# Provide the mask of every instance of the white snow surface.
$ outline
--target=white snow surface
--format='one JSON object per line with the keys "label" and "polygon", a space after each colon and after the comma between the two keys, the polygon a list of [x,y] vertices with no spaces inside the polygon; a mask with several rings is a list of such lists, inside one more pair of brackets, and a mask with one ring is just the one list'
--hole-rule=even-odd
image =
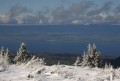
{"label": "white snow surface", "polygon": [[[112,69],[111,71],[111,68],[106,69],[96,68],[89,68],[87,67],[83,68],[79,66],[74,67],[76,66],[60,65],[54,65],[50,66],[42,65],[35,64],[37,65],[29,65],[25,64],[17,65],[13,64],[15,65],[8,65],[6,69],[5,70],[1,70],[3,69],[0,65],[0,81],[120,81],[120,71],[119,67],[118,69]],[[111,77],[112,74],[112,79]]]}

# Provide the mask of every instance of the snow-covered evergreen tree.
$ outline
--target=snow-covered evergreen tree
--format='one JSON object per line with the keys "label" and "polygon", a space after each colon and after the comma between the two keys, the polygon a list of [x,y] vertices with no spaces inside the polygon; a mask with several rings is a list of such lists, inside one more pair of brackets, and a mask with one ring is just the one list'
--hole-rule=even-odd
{"label": "snow-covered evergreen tree", "polygon": [[98,67],[100,64],[100,52],[97,51],[96,46],[95,44],[91,45],[90,43],[88,46],[88,49],[86,53],[84,51],[84,53],[81,65],[84,67],[86,66],[93,67]]}
{"label": "snow-covered evergreen tree", "polygon": [[19,50],[17,53],[17,55],[14,60],[16,63],[23,63],[27,62],[31,59],[31,55],[28,53],[27,48],[25,43],[21,43]]}
{"label": "snow-covered evergreen tree", "polygon": [[83,66],[88,66],[89,64],[88,65],[89,62],[88,61],[89,55],[85,53],[85,50],[84,53],[82,57],[82,58],[81,66],[85,67]]}
{"label": "snow-covered evergreen tree", "polygon": [[80,65],[80,57],[78,56],[74,64],[76,66]]}

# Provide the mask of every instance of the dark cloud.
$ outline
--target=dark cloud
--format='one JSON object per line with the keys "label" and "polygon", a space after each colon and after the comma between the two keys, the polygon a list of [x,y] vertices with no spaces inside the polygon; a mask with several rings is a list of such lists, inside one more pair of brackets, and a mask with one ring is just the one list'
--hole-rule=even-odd
{"label": "dark cloud", "polygon": [[109,2],[105,3],[101,8],[94,10],[92,10],[88,13],[86,14],[89,16],[93,16],[98,15],[103,12],[109,12],[110,8],[111,10],[112,2]]}
{"label": "dark cloud", "polygon": [[94,10],[89,11],[87,14],[87,19],[88,17],[90,21],[91,20],[90,24],[91,23],[109,23],[110,21],[109,22],[108,17],[110,17],[111,13],[112,10],[111,10],[113,3],[111,2],[105,2],[107,3],[103,4],[104,5],[99,8]]}
{"label": "dark cloud", "polygon": [[63,7],[58,7],[52,12],[51,16],[53,17],[53,21],[51,22],[56,23],[61,23],[59,24],[64,23],[70,22],[69,21],[68,17],[69,19],[70,17],[69,16],[70,14],[68,10],[67,10],[62,6]]}
{"label": "dark cloud", "polygon": [[60,23],[61,25],[61,23],[65,24],[69,24],[72,23],[73,20],[80,19],[82,14],[82,16],[83,16],[85,12],[89,10],[93,5],[94,7],[94,3],[90,1],[84,1],[76,4],[72,4],[70,7],[66,8],[64,6],[58,7],[52,12],[52,16],[55,23]]}
{"label": "dark cloud", "polygon": [[77,15],[84,14],[84,12],[85,12],[89,9],[95,5],[94,2],[88,1],[83,1],[81,2],[76,4],[72,4],[69,8],[70,13]]}
{"label": "dark cloud", "polygon": [[120,5],[116,6],[115,11],[114,9],[115,13],[120,13]]}
{"label": "dark cloud", "polygon": [[104,7],[101,7],[100,11],[109,11],[111,8],[113,4],[112,2],[107,2],[102,6]]}
{"label": "dark cloud", "polygon": [[10,17],[14,17],[20,15],[20,14],[30,12],[30,10],[25,7],[24,7],[19,4],[17,4],[11,8],[9,12]]}

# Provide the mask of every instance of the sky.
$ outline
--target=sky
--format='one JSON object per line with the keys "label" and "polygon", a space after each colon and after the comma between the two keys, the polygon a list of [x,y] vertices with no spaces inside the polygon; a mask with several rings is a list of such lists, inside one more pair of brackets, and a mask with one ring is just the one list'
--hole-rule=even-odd
{"label": "sky", "polygon": [[120,0],[0,0],[0,24],[120,24]]}

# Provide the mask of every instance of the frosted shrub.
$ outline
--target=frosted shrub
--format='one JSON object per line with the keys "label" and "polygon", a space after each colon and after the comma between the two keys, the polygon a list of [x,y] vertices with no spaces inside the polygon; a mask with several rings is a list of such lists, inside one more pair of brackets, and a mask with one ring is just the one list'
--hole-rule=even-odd
{"label": "frosted shrub", "polygon": [[38,66],[41,65],[45,65],[47,63],[44,62],[44,58],[41,58],[37,57],[37,59],[34,55],[30,61],[28,61],[27,66],[31,66],[32,67],[38,65]]}
{"label": "frosted shrub", "polygon": [[92,81],[113,81],[119,78],[119,74],[118,76],[119,72],[117,75],[116,69],[115,69],[111,66],[108,68],[103,69],[103,71],[99,73],[95,74],[95,76],[93,77],[94,78],[90,80]]}
{"label": "frosted shrub", "polygon": [[57,73],[58,75],[62,75],[63,74],[63,70],[61,69],[62,67],[60,64],[60,60],[56,66],[55,64],[55,69],[50,73],[52,74]]}
{"label": "frosted shrub", "polygon": [[6,70],[9,64],[9,56],[8,53],[9,55],[9,50],[7,49],[5,50],[3,46],[0,51],[0,65],[2,66],[3,70]]}
{"label": "frosted shrub", "polygon": [[113,66],[109,63],[109,64],[106,63],[104,69],[109,69]]}

